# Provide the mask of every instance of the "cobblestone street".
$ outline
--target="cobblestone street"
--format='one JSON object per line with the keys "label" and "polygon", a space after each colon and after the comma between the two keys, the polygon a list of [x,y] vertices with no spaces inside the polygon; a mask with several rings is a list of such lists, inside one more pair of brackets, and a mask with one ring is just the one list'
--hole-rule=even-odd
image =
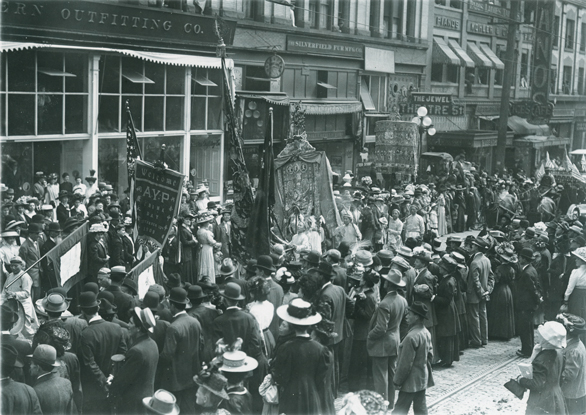
{"label": "cobblestone street", "polygon": [[481,414],[517,414],[525,412],[527,393],[522,401],[518,399],[503,386],[510,378],[516,378],[520,373],[516,363],[527,361],[517,357],[515,353],[520,347],[520,341],[517,337],[509,341],[489,341],[488,345],[479,349],[466,349],[459,362],[455,362],[453,367],[448,369],[438,369],[434,371],[434,378],[436,386],[428,389],[427,400],[430,414],[452,414],[456,415]]}

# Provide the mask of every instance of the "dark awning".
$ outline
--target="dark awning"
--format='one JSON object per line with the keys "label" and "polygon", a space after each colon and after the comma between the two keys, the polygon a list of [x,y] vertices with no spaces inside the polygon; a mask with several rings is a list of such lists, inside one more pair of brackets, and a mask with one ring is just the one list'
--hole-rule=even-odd
{"label": "dark awning", "polygon": [[433,63],[446,64],[461,66],[462,63],[457,55],[452,50],[444,40],[440,38],[434,38],[433,44],[432,59]]}
{"label": "dark awning", "polygon": [[456,40],[450,39],[449,41],[449,45],[451,48],[461,60],[463,64],[463,66],[470,68],[474,68],[475,64],[471,57],[464,50]]}
{"label": "dark awning", "polygon": [[493,62],[496,69],[503,70],[505,66],[504,64],[497,56],[488,45],[484,44],[480,44],[480,48],[483,53]]}
{"label": "dark awning", "polygon": [[281,105],[288,106],[290,103],[288,95],[285,93],[261,93],[259,94],[240,91],[237,91],[236,94],[238,97],[252,99],[264,99],[267,103],[275,105]]}
{"label": "dark awning", "polygon": [[493,68],[494,66],[493,62],[485,55],[475,43],[468,42],[467,46],[468,52],[472,58],[479,67]]}

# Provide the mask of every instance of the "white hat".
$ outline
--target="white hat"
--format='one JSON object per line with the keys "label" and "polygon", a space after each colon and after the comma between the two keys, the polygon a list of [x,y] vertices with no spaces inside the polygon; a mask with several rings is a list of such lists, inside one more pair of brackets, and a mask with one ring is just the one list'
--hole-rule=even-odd
{"label": "white hat", "polygon": [[90,233],[106,233],[107,231],[106,227],[102,224],[92,224],[89,230]]}
{"label": "white hat", "polygon": [[558,349],[566,347],[566,331],[565,327],[561,323],[553,321],[549,321],[538,327],[538,331],[541,336],[549,343]]}
{"label": "white hat", "polygon": [[312,314],[313,312],[311,304],[300,298],[295,298],[287,305],[280,306],[277,310],[277,315],[283,320],[296,325],[309,326],[319,323],[322,319],[319,313]]}
{"label": "white hat", "polygon": [[246,353],[239,351],[235,351],[231,352],[225,352],[222,356],[222,365],[218,370],[225,372],[248,372],[253,370],[258,367],[258,361],[255,359],[246,355]]}

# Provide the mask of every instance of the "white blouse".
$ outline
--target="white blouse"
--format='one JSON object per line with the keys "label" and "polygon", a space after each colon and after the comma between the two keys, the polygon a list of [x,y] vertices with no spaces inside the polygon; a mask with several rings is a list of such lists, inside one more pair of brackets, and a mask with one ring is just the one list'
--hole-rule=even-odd
{"label": "white blouse", "polygon": [[572,293],[575,288],[581,288],[586,289],[586,264],[576,269],[573,270],[570,276],[568,285],[567,289],[565,293],[565,299],[567,300]]}

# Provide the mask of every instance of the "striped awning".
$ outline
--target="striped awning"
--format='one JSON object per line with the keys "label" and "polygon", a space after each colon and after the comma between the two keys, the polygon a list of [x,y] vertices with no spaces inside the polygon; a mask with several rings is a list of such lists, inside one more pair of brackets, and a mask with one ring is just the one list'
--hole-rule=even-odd
{"label": "striped awning", "polygon": [[434,38],[433,44],[432,59],[433,63],[444,64],[448,64],[452,65],[461,66],[462,64],[459,58],[452,50],[444,40],[440,38]]}
{"label": "striped awning", "polygon": [[320,115],[343,114],[361,112],[363,108],[361,101],[353,101],[349,102],[348,101],[344,102],[317,103],[313,103],[301,102],[301,109],[305,111],[306,114],[311,115]]}
{"label": "striped awning", "polygon": [[468,42],[467,47],[468,52],[471,57],[479,67],[491,68],[495,67],[493,63],[480,49],[476,43]]}
{"label": "striped awning", "polygon": [[505,66],[504,64],[497,56],[487,44],[480,44],[480,48],[483,53],[493,62],[496,69],[503,70]]}
{"label": "striped awning", "polygon": [[[77,46],[42,43],[3,41],[0,44],[0,52],[8,52],[28,49],[49,48],[60,49],[83,50],[110,53],[119,53],[155,63],[179,66],[187,66],[205,68],[222,69],[221,58],[214,57],[174,54],[146,51],[141,51],[126,49],[118,49],[98,47]],[[226,59],[226,68],[232,69],[234,64],[232,59]]]}
{"label": "striped awning", "polygon": [[461,60],[462,62],[462,66],[469,67],[467,68],[472,68],[476,67],[474,62],[466,52],[460,45],[456,40],[450,39],[449,41],[449,45],[451,48]]}

